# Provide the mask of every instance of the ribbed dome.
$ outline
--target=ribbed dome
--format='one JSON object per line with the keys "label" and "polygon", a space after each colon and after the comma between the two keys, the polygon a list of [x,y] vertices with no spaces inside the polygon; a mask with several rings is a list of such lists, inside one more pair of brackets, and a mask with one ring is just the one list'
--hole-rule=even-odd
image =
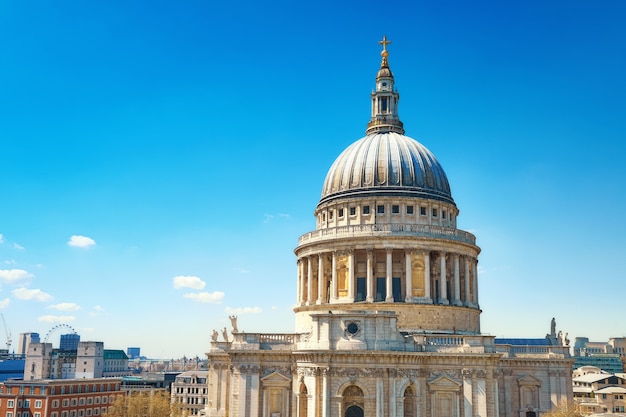
{"label": "ribbed dome", "polygon": [[420,143],[409,137],[393,132],[371,134],[355,142],[342,152],[330,168],[324,182],[320,204],[339,198],[348,197],[370,197],[374,195],[387,196],[411,196],[442,201],[454,204],[447,178],[443,169],[432,153]]}

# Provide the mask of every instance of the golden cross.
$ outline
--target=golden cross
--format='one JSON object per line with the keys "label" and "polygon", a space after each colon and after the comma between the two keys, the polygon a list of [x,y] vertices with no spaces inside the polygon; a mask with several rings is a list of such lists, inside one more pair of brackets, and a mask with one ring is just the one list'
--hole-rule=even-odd
{"label": "golden cross", "polygon": [[387,40],[386,35],[384,35],[383,38],[383,40],[378,42],[379,44],[383,45],[383,51],[386,51],[386,47],[387,45],[392,43],[392,42]]}

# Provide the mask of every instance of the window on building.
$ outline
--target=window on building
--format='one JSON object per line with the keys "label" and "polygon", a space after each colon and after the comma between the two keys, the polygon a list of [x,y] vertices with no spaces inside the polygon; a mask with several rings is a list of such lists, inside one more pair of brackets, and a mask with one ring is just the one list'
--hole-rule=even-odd
{"label": "window on building", "polygon": [[11,412],[7,412],[6,415],[6,417],[13,417],[13,413]]}
{"label": "window on building", "polygon": [[442,212],[442,218],[445,219],[446,217],[446,212],[444,209]]}
{"label": "window on building", "polygon": [[41,408],[42,406],[42,400],[36,400],[35,403],[35,408]]}
{"label": "window on building", "polygon": [[342,208],[341,207],[338,211],[339,218],[343,218],[344,216],[344,209]]}
{"label": "window on building", "polygon": [[62,402],[63,407],[68,407],[69,405],[69,399],[64,399]]}
{"label": "window on building", "polygon": [[75,398],[71,399],[71,404],[72,406],[76,406],[77,404],[77,400],[78,399]]}
{"label": "window on building", "polygon": [[92,399],[93,398],[89,397],[87,399],[87,404],[90,405],[92,404]]}
{"label": "window on building", "polygon": [[384,205],[378,205],[377,208],[377,213],[382,214],[384,213]]}
{"label": "window on building", "polygon": [[333,212],[334,214],[333,210],[330,210],[329,213],[329,220],[332,220],[333,218]]}
{"label": "window on building", "polygon": [[392,205],[392,213],[394,214],[398,214],[399,212],[399,205]]}
{"label": "window on building", "polygon": [[80,398],[79,401],[79,405],[83,406],[85,403],[85,398]]}
{"label": "window on building", "polygon": [[349,212],[351,216],[357,215],[356,214],[356,207],[350,207],[349,210],[350,210]]}
{"label": "window on building", "polygon": [[407,205],[406,208],[406,213],[409,214],[413,214],[414,210],[414,207],[411,205]]}
{"label": "window on building", "polygon": [[30,401],[29,399],[25,399],[24,402],[24,408],[29,408],[30,406]]}
{"label": "window on building", "polygon": [[58,408],[59,404],[59,400],[53,400],[52,403],[52,408]]}
{"label": "window on building", "polygon": [[439,211],[435,208],[433,208],[432,211],[432,217],[437,217],[437,211]]}
{"label": "window on building", "polygon": [[370,206],[368,205],[362,207],[362,213],[365,214],[370,214]]}
{"label": "window on building", "polygon": [[425,216],[426,216],[426,207],[420,207],[420,215]]}

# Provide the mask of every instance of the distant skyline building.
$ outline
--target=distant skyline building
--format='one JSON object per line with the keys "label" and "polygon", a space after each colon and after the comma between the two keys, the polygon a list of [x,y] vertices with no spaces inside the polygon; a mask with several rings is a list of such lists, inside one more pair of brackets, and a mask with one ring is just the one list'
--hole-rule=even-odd
{"label": "distant skyline building", "polygon": [[39,333],[31,332],[27,332],[19,334],[18,345],[18,349],[16,354],[21,355],[23,358],[27,354],[30,343],[40,343],[40,337]]}
{"label": "distant skyline building", "polygon": [[[209,357],[207,417],[234,416],[360,417],[367,416],[424,417],[536,417],[572,398],[572,362],[567,344],[552,319],[550,332],[540,346],[524,344],[498,344],[493,336],[480,333],[478,257],[481,251],[473,234],[457,228],[458,209],[442,166],[428,148],[406,135],[398,114],[399,94],[388,62],[387,37],[382,37],[382,60],[371,96],[371,116],[364,137],[352,143],[334,160],[323,183],[321,197],[314,210],[315,229],[300,236],[295,252],[297,263],[295,315],[295,333],[283,334],[239,332],[236,316],[230,316],[232,333],[213,331]],[[349,111],[334,97],[327,109],[329,117],[342,118]],[[333,82],[329,91],[336,87],[337,74],[330,62]],[[319,120],[321,135],[332,135]],[[289,163],[283,175],[294,175]],[[524,320],[524,311],[519,311],[519,321]]]}
{"label": "distant skyline building", "polygon": [[128,347],[127,350],[127,354],[130,360],[140,358],[141,352],[140,353],[141,349],[140,347]]}
{"label": "distant skyline building", "polygon": [[71,334],[62,334],[60,337],[60,342],[59,349],[63,351],[73,351],[77,350],[80,340],[80,335],[75,333]]}

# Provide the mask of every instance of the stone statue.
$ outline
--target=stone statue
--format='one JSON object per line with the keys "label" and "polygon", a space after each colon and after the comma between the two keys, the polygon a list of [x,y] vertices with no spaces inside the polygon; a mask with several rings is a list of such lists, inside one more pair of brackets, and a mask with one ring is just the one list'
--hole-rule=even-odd
{"label": "stone statue", "polygon": [[564,344],[565,346],[569,346],[570,344],[570,339],[568,337],[568,333],[566,333],[564,337]]}
{"label": "stone statue", "polygon": [[213,342],[217,342],[218,337],[218,333],[215,329],[214,331],[213,329],[211,337],[212,341]]}
{"label": "stone statue", "polygon": [[232,329],[232,333],[238,333],[237,320],[237,316],[233,315],[232,314],[229,318],[231,322]]}
{"label": "stone statue", "polygon": [[228,342],[228,334],[227,329],[225,326],[222,330],[222,335],[224,339],[224,341]]}
{"label": "stone statue", "polygon": [[564,340],[562,331],[559,331],[558,334],[557,339],[559,343],[560,346],[564,346]]}
{"label": "stone statue", "polygon": [[550,335],[552,336],[556,336],[556,323],[555,318],[552,318],[551,323],[551,331]]}

